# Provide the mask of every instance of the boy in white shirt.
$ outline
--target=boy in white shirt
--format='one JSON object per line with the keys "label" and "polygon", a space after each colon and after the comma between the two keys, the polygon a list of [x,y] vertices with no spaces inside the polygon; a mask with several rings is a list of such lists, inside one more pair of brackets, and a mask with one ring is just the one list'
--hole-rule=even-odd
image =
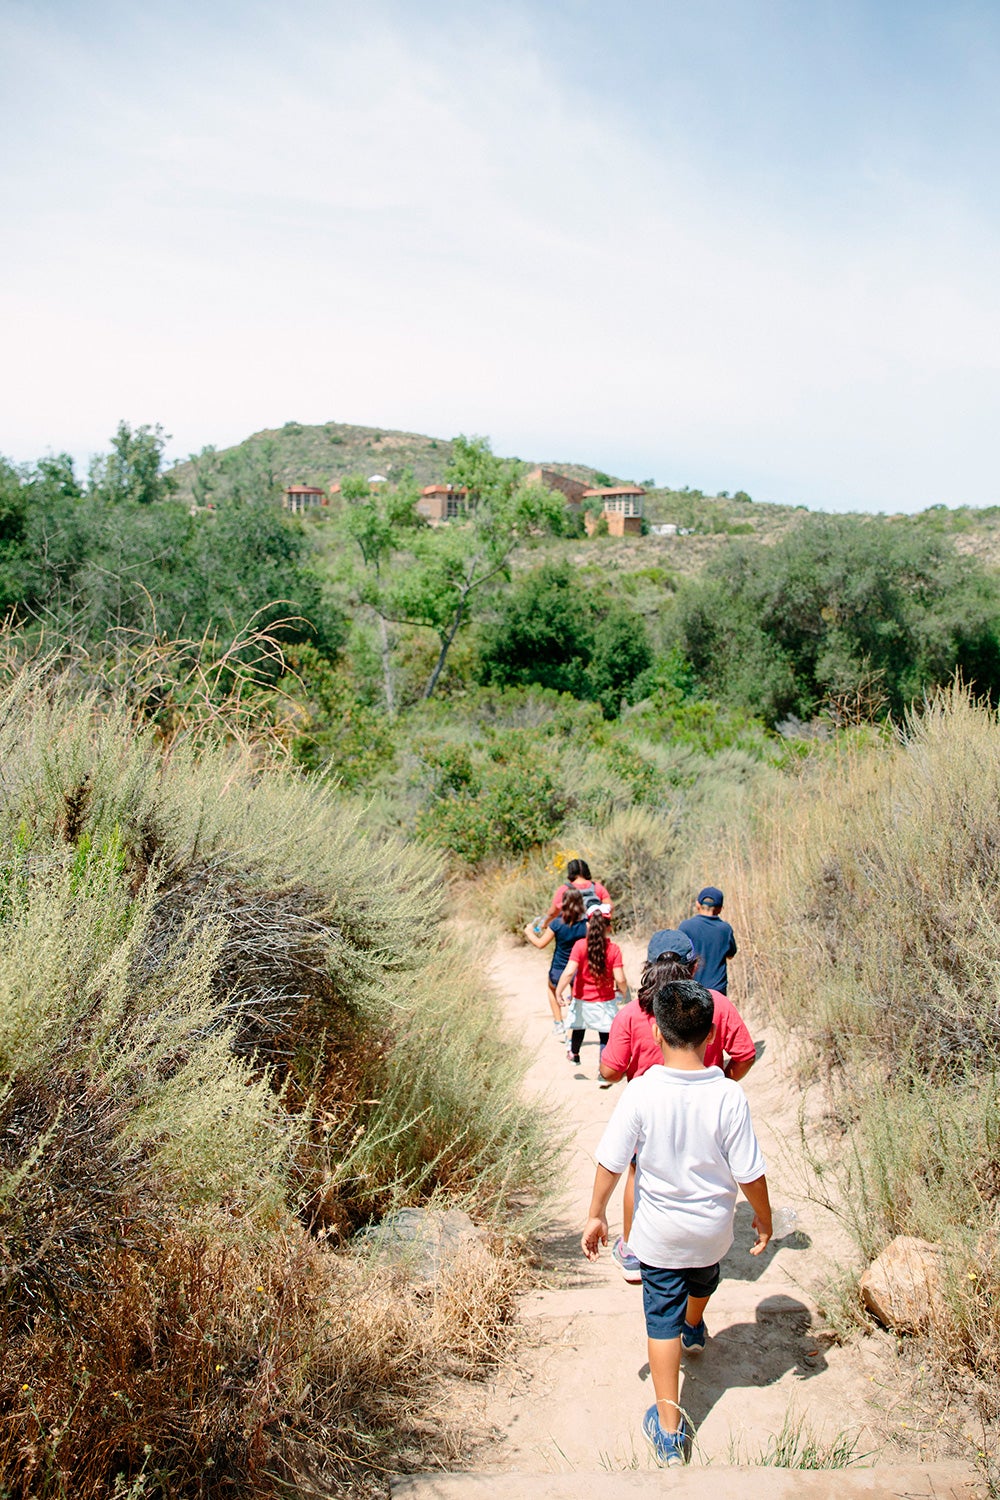
{"label": "boy in white shirt", "polygon": [[607,1205],[618,1179],[636,1153],[635,1212],[628,1243],[641,1262],[649,1364],[657,1403],[646,1412],[642,1428],[659,1462],[670,1467],[684,1462],[688,1434],[679,1403],[680,1352],[699,1353],[705,1346],[704,1310],[720,1279],[719,1262],[733,1243],[733,1219],[739,1187],[752,1207],[757,1238],[750,1254],[760,1255],[772,1236],[771,1213],[763,1162],[743,1090],[716,1067],[704,1068],[703,1056],[714,1029],[712,995],[695,980],[665,981],[653,995],[653,1031],[663,1054],[664,1068],[652,1068],[628,1084],[610,1120],[596,1153],[598,1163],[589,1217],[580,1244],[592,1262],[608,1240]]}

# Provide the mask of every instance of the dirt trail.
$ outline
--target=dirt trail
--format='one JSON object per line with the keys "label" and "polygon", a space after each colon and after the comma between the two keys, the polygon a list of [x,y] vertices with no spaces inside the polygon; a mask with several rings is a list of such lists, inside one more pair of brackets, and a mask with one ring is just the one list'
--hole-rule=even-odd
{"label": "dirt trail", "polygon": [[[858,1437],[857,1451],[898,1474],[899,1483],[877,1490],[852,1485],[841,1471],[831,1494],[971,1496],[983,1492],[961,1480],[972,1472],[946,1463],[935,1409],[929,1398],[923,1415],[911,1387],[903,1394],[887,1334],[837,1347],[821,1337],[816,1298],[832,1262],[849,1254],[835,1217],[804,1199],[797,1162],[799,1093],[783,1067],[779,1039],[750,1010],[743,1010],[760,1052],[745,1085],[765,1156],[772,1203],[798,1209],[799,1232],[754,1259],[750,1208],[741,1200],[736,1222],[736,1241],[723,1266],[723,1280],[707,1311],[710,1345],[699,1360],[684,1360],[681,1399],[698,1432],[684,1493],[698,1493],[694,1469],[712,1464],[705,1478],[719,1495],[720,1467],[752,1463],[790,1415],[830,1440],[845,1430]],[[626,1283],[607,1252],[593,1267],[583,1259],[578,1242],[593,1183],[595,1147],[623,1086],[599,1088],[597,1035],[588,1032],[578,1068],[567,1061],[564,1047],[554,1040],[544,993],[545,960],[533,950],[511,946],[498,949],[494,968],[512,1032],[520,1034],[534,1057],[527,1087],[558,1108],[572,1126],[573,1144],[565,1159],[564,1201],[543,1241],[545,1286],[522,1299],[522,1335],[514,1360],[498,1374],[488,1393],[485,1421],[495,1438],[480,1448],[466,1475],[397,1481],[392,1494],[413,1499],[490,1492],[490,1474],[506,1497],[571,1493],[556,1476],[576,1475],[580,1493],[598,1484],[606,1496],[615,1472],[629,1471],[634,1492],[644,1492],[638,1472],[655,1469],[641,1434],[641,1416],[654,1399],[646,1359],[640,1287]],[[624,942],[626,971],[634,987],[641,970],[641,950]],[[621,1187],[608,1209],[612,1237],[621,1227]],[[772,1478],[767,1495],[778,1496],[774,1470],[759,1470]]]}

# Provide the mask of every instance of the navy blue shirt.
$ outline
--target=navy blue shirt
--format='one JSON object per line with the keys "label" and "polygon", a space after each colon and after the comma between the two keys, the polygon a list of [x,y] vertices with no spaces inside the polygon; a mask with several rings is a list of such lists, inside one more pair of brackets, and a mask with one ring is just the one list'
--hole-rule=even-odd
{"label": "navy blue shirt", "polygon": [[549,925],[555,936],[555,945],[550,967],[550,975],[560,976],[568,963],[573,946],[581,938],[586,937],[588,929],[586,919],[573,924],[567,924],[560,916],[550,920]]}
{"label": "navy blue shirt", "polygon": [[738,952],[732,927],[722,918],[699,913],[680,922],[678,928],[690,938],[699,962],[694,978],[706,987],[726,994],[728,981],[727,960]]}

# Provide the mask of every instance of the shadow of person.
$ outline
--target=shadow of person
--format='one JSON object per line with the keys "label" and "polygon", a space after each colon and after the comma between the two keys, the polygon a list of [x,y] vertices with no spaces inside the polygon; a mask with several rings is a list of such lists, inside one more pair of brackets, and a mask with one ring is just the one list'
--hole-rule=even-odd
{"label": "shadow of person", "polygon": [[772,1262],[779,1251],[799,1251],[809,1249],[812,1243],[810,1237],[801,1231],[796,1231],[780,1240],[771,1240],[762,1255],[754,1256],[750,1252],[756,1236],[752,1226],[753,1211],[748,1202],[741,1199],[737,1206],[734,1221],[734,1244],[723,1260],[723,1275],[726,1279],[748,1282],[756,1281]]}
{"label": "shadow of person", "polygon": [[[755,1322],[725,1326],[709,1339],[703,1354],[695,1358],[684,1355],[680,1402],[693,1434],[725,1392],[736,1387],[755,1388],[774,1384],[791,1371],[802,1381],[825,1371],[827,1363],[821,1347],[816,1341],[809,1309],[800,1302],[782,1293],[765,1297],[755,1309]],[[642,1379],[648,1379],[648,1364],[639,1372]],[[711,1328],[711,1303],[706,1317]]]}
{"label": "shadow of person", "polygon": [[547,1235],[539,1248],[540,1269],[545,1273],[558,1275],[560,1286],[576,1288],[593,1285],[592,1268],[583,1256],[580,1243],[580,1232],[575,1229]]}

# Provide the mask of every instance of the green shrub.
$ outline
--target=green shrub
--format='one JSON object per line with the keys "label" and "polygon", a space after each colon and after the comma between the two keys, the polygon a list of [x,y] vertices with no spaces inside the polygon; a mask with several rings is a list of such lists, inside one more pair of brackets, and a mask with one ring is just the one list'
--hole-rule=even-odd
{"label": "green shrub", "polygon": [[602,826],[587,832],[585,846],[591,850],[589,862],[611,894],[615,904],[615,923],[622,930],[641,932],[668,925],[664,915],[682,907],[683,895],[677,889],[677,868],[682,845],[678,817],[674,809],[655,812],[649,808],[633,807],[616,813]]}
{"label": "green shrub", "polygon": [[551,839],[563,823],[571,801],[544,756],[510,738],[493,748],[488,762],[475,769],[466,751],[447,752],[443,758],[437,797],[421,812],[418,828],[424,837],[474,864],[491,857],[517,854]]}
{"label": "green shrub", "polygon": [[[329,1485],[337,1466],[378,1454],[412,1401],[456,1330],[433,1333],[402,1284],[388,1297],[383,1271],[344,1268],[330,1253],[358,1224],[400,1203],[445,1196],[495,1220],[501,1233],[538,1198],[556,1147],[549,1124],[520,1094],[525,1060],[505,1033],[485,979],[470,1007],[466,976],[484,967],[483,955],[441,931],[444,892],[439,858],[429,849],[371,837],[331,789],[273,763],[176,741],[168,752],[120,706],[78,698],[65,682],[21,674],[0,697],[0,750],[6,789],[0,808],[0,1291],[7,1399],[0,1415],[0,1490],[13,1496],[82,1497],[200,1493],[209,1467],[213,1486],[276,1496],[298,1457]],[[306,1230],[324,1231],[322,1253]]]}

